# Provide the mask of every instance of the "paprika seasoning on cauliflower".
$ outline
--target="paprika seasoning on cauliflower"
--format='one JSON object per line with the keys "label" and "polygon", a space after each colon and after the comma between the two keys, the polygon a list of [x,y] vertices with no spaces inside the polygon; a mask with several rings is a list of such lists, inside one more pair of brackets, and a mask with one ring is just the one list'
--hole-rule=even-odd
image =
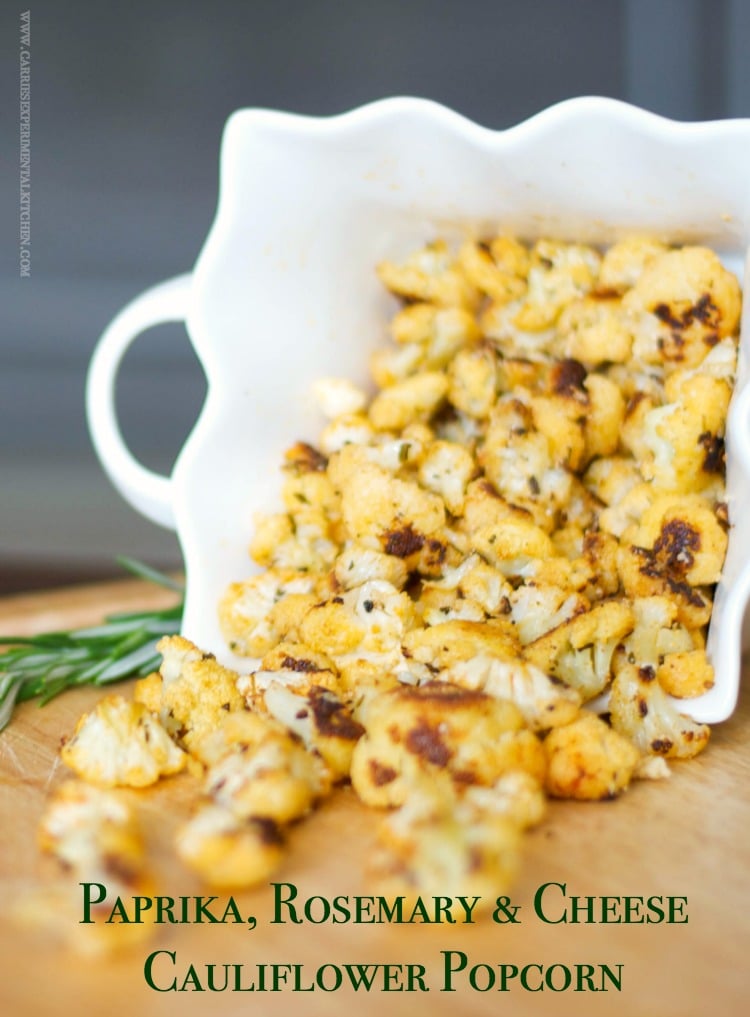
{"label": "paprika seasoning on cauliflower", "polygon": [[[178,834],[178,855],[215,886],[256,885],[283,863],[283,832],[346,779],[366,805],[389,810],[379,829],[375,875],[394,892],[474,893],[490,899],[506,891],[517,864],[521,832],[541,819],[545,796],[591,800],[615,797],[635,779],[667,776],[667,760],[689,758],[705,748],[710,731],[681,714],[680,701],[709,689],[714,679],[704,639],[727,546],[724,433],[736,368],[741,297],[738,282],[712,251],[700,246],[674,247],[643,235],[624,238],[606,249],[544,237],[532,244],[502,234],[452,247],[442,239],[376,269],[382,283],[402,303],[390,325],[391,342],[372,356],[373,397],[346,379],[321,379],[314,390],[327,422],[316,446],[300,439],[284,456],[280,511],[257,519],[248,549],[260,572],[228,586],[217,610],[228,648],[248,659],[250,673],[238,677],[180,637],[164,641],[161,672],[138,684],[135,704],[174,744],[153,772],[179,768],[182,753],[204,780],[199,806]],[[66,751],[67,761],[86,778],[104,779],[98,747],[109,705],[98,720],[84,723]],[[135,780],[117,767],[105,780]],[[609,714],[595,715],[602,697],[609,697]]]}

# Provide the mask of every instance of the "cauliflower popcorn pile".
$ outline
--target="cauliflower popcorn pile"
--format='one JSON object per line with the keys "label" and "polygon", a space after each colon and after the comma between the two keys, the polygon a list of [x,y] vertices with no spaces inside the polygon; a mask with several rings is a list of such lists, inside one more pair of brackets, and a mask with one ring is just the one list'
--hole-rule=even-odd
{"label": "cauliflower popcorn pile", "polygon": [[[739,285],[713,252],[701,247],[673,248],[646,236],[622,240],[606,250],[544,238],[529,246],[510,236],[451,247],[441,240],[377,271],[401,306],[390,324],[391,342],[372,356],[373,398],[344,379],[321,379],[315,390],[327,422],[315,446],[299,441],[284,456],[281,512],[258,518],[249,550],[260,571],[229,586],[218,608],[227,647],[252,661],[250,674],[236,676],[179,637],[164,640],[162,672],[139,683],[135,703],[176,746],[170,756],[153,740],[154,768],[146,766],[144,737],[133,757],[104,772],[99,737],[121,745],[123,725],[138,729],[135,715],[114,723],[112,704],[80,729],[65,755],[78,774],[105,783],[146,783],[145,775],[188,767],[205,778],[203,802],[178,839],[181,859],[215,885],[252,885],[280,863],[283,830],[345,779],[366,804],[385,810],[376,869],[385,885],[418,892],[474,887],[491,899],[505,889],[515,867],[520,833],[542,818],[545,795],[596,801],[620,794],[634,778],[668,775],[665,758],[686,759],[704,748],[710,731],[681,714],[678,700],[700,695],[714,683],[704,638],[727,547],[728,520],[724,484],[724,427],[735,374],[741,300]],[[596,715],[607,695],[609,714]]]}

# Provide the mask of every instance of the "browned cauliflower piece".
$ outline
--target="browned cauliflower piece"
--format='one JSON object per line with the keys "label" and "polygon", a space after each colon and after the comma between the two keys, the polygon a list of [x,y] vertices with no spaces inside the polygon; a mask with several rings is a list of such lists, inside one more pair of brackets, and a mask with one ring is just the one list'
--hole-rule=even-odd
{"label": "browned cauliflower piece", "polygon": [[334,689],[338,683],[338,677],[335,666],[332,661],[326,654],[317,652],[304,643],[292,641],[281,641],[261,659],[260,672],[255,672],[256,685],[258,689],[258,674],[266,674],[272,676],[271,680],[290,685],[303,692],[312,684],[322,685]]}
{"label": "browned cauliflower piece", "polygon": [[495,490],[509,503],[526,510],[537,525],[549,532],[557,522],[560,512],[568,502],[572,486],[572,475],[565,467],[555,464],[549,438],[535,427],[532,408],[517,395],[500,397],[492,412],[482,446],[478,449],[477,459]]}
{"label": "browned cauliflower piece", "polygon": [[454,259],[446,242],[438,240],[415,252],[399,265],[385,260],[377,266],[378,275],[385,286],[394,293],[410,300],[422,300],[445,306],[473,307],[477,300],[477,292]]}
{"label": "browned cauliflower piece", "polygon": [[496,358],[492,350],[486,346],[480,345],[458,353],[448,368],[449,384],[447,395],[449,402],[458,410],[472,418],[480,420],[488,417],[495,403],[497,391],[497,369]]}
{"label": "browned cauliflower piece", "polygon": [[631,607],[623,600],[615,599],[601,602],[588,611],[576,615],[523,648],[526,659],[541,669],[579,692],[585,702],[591,700],[605,689],[611,676],[612,658],[618,644],[634,627],[634,617]]}
{"label": "browned cauliflower piece", "polygon": [[511,612],[510,616],[521,644],[528,645],[576,615],[588,610],[590,605],[584,596],[566,588],[532,581],[519,586],[510,594]]}
{"label": "browned cauliflower piece", "polygon": [[212,764],[206,775],[204,793],[239,819],[258,818],[284,824],[299,818],[308,812],[317,798],[328,792],[331,782],[326,768],[320,764],[320,760],[306,751],[305,747],[271,716],[248,713],[236,715],[226,737],[228,750]]}
{"label": "browned cauliflower piece", "polygon": [[334,781],[341,781],[349,777],[352,755],[355,745],[364,732],[362,725],[355,720],[345,702],[331,690],[313,686],[305,696],[279,685],[271,685],[266,693],[265,700],[269,712],[287,729],[299,738],[309,751],[317,754],[325,763]]}
{"label": "browned cauliflower piece", "polygon": [[380,431],[398,431],[417,421],[427,421],[438,409],[448,391],[449,383],[444,373],[440,371],[423,371],[383,389],[373,400],[369,409],[369,417],[374,427]]}
{"label": "browned cauliflower piece", "polygon": [[673,566],[671,545],[664,543],[657,552],[653,549],[645,549],[624,540],[618,551],[618,568],[624,593],[633,601],[639,598],[662,597],[668,599],[676,606],[678,621],[688,629],[698,629],[708,624],[711,616],[712,598],[708,589],[693,587],[686,581],[682,564],[678,558]]}
{"label": "browned cauliflower piece", "polygon": [[596,457],[613,455],[618,449],[626,411],[625,401],[618,387],[603,374],[588,374],[584,384],[588,398],[584,429],[585,446],[584,461],[589,462]]}
{"label": "browned cauliflower piece", "polygon": [[[515,251],[511,252],[508,246],[500,247],[496,244],[494,249],[486,245],[467,240],[461,247],[458,254],[458,260],[468,280],[476,289],[490,297],[497,304],[502,304],[523,296],[526,289],[526,283],[523,275],[518,275],[519,255]],[[495,250],[499,256],[499,264],[495,257]]]}
{"label": "browned cauliflower piece", "polygon": [[633,543],[652,552],[657,563],[674,578],[683,579],[692,586],[710,585],[718,582],[726,553],[728,538],[711,505],[699,495],[666,495],[657,498],[642,516],[640,524],[630,535]]}
{"label": "browned cauliflower piece", "polygon": [[619,671],[612,684],[609,706],[613,728],[632,741],[641,752],[665,756],[669,758],[689,758],[698,754],[708,743],[710,732],[709,727],[679,713],[656,679],[656,672],[652,666],[639,667],[634,664],[628,664]]}
{"label": "browned cauliflower piece", "polygon": [[554,324],[562,309],[568,304],[591,291],[596,285],[601,259],[597,251],[585,245],[563,243],[551,240],[538,240],[532,249],[530,266],[528,274],[528,290],[514,321],[517,328],[534,331],[545,329]]}
{"label": "browned cauliflower piece", "polygon": [[261,656],[269,650],[286,634],[273,625],[271,618],[272,608],[291,595],[311,595],[316,582],[312,576],[289,569],[271,568],[244,581],[231,583],[219,604],[219,617],[222,633],[232,651],[240,655],[255,657]]}
{"label": "browned cauliflower piece", "polygon": [[494,619],[484,622],[454,620],[422,628],[414,628],[404,635],[403,648],[406,656],[433,669],[440,670],[459,660],[468,660],[481,653],[485,653],[505,659],[515,658],[518,647],[511,625],[502,619]]}
{"label": "browned cauliflower piece", "polygon": [[482,691],[499,699],[511,702],[519,709],[525,722],[531,730],[537,732],[569,723],[578,712],[581,702],[579,693],[563,684],[554,682],[550,677],[536,667],[521,660],[505,660],[485,654],[479,654],[471,659],[454,663],[442,671],[441,679],[464,688]]}
{"label": "browned cauliflower piece", "polygon": [[482,335],[472,313],[460,307],[443,307],[429,303],[414,303],[406,306],[394,316],[390,324],[391,335],[397,344],[420,344],[431,368],[443,367],[459,350],[478,341]]}
{"label": "browned cauliflower piece", "polygon": [[680,652],[674,652],[666,655],[657,669],[657,680],[666,693],[677,698],[690,698],[702,695],[713,687],[715,679],[713,666],[709,662],[704,649],[699,648]]}
{"label": "browned cauliflower piece", "polygon": [[595,293],[567,305],[561,314],[558,327],[561,338],[562,355],[580,362],[591,368],[607,363],[626,363],[630,358],[632,338],[618,300],[609,295],[603,297]]}
{"label": "browned cauliflower piece", "polygon": [[259,818],[239,819],[229,810],[217,804],[203,804],[191,819],[179,829],[176,839],[177,854],[187,867],[198,874],[210,886],[222,889],[253,887],[262,883],[278,868],[283,859],[283,839],[278,826],[272,820]]}
{"label": "browned cauliflower piece", "polygon": [[444,441],[434,441],[426,450],[419,469],[419,481],[422,486],[442,498],[447,508],[454,515],[459,515],[462,511],[468,483],[476,471],[476,465],[469,451],[456,443]]}
{"label": "browned cauliflower piece", "polygon": [[359,455],[355,447],[347,446],[333,458],[331,465],[332,477],[342,496],[342,515],[348,537],[364,546],[406,559],[421,550],[426,539],[437,533],[445,524],[446,516],[444,503],[440,497],[419,487],[415,482],[394,477],[390,472]]}
{"label": "browned cauliflower piece", "polygon": [[658,256],[668,251],[668,246],[655,238],[649,236],[633,235],[614,243],[604,252],[599,275],[599,286],[606,291],[624,292],[636,284],[646,266]]}
{"label": "browned cauliflower piece", "polygon": [[410,901],[420,895],[449,895],[458,909],[457,895],[469,895],[478,897],[476,915],[490,907],[498,894],[508,891],[517,872],[520,860],[520,826],[500,811],[485,810],[481,804],[457,799],[448,782],[433,783],[421,783],[405,803],[382,821],[378,833],[379,849],[370,863],[371,874],[381,892],[389,896],[403,895]]}
{"label": "browned cauliflower piece", "polygon": [[46,806],[38,831],[39,844],[42,850],[54,856],[66,870],[73,870],[87,880],[94,881],[102,880],[137,891],[143,884],[145,858],[143,841],[133,808],[116,792],[99,788],[77,780],[68,780],[58,788]]}
{"label": "browned cauliflower piece", "polygon": [[632,315],[635,334],[633,352],[635,357],[647,363],[662,364],[668,368],[697,366],[721,339],[736,334],[740,316],[741,298],[739,285],[734,275],[723,267],[716,254],[705,247],[684,247],[657,256],[648,263],[632,288],[623,296],[623,308]]}
{"label": "browned cauliflower piece", "polygon": [[334,567],[334,575],[338,590],[348,590],[362,585],[371,580],[383,580],[389,583],[395,588],[401,590],[407,582],[408,571],[402,559],[394,555],[388,555],[376,550],[353,543],[341,550]]}
{"label": "browned cauliflower piece", "polygon": [[237,686],[238,674],[218,664],[212,654],[205,654],[182,636],[167,636],[158,641],[157,648],[162,654],[160,673],[162,678],[161,701],[158,715],[163,725],[174,739],[192,756],[200,760],[201,742],[222,724],[228,713],[244,709],[244,699]]}
{"label": "browned cauliflower piece", "polygon": [[60,753],[62,761],[80,777],[102,787],[128,786],[133,787],[144,787],[154,783],[162,776],[177,773],[185,767],[185,756],[156,717],[141,703],[127,700],[117,694],[102,698],[91,713],[85,714],[79,720],[74,734],[63,746]]}
{"label": "browned cauliflower piece", "polygon": [[351,770],[352,783],[359,796],[368,804],[380,807],[401,804],[408,798],[411,786],[425,774],[447,773],[456,784],[492,784],[507,770],[523,769],[539,779],[543,773],[543,753],[538,739],[523,727],[522,714],[512,703],[446,683],[433,681],[417,687],[401,686],[370,699],[360,716],[366,732],[355,747]]}
{"label": "browned cauliflower piece", "polygon": [[545,782],[546,791],[554,797],[593,800],[613,798],[627,787],[633,775],[640,758],[640,753],[628,739],[619,734],[594,714],[584,712],[570,724],[555,728],[545,737],[544,746],[548,764]]}
{"label": "browned cauliflower piece", "polygon": [[633,630],[622,642],[620,651],[614,663],[615,671],[619,668],[620,663],[628,663],[656,668],[660,667],[669,655],[688,652],[696,648],[694,637],[680,622],[678,608],[671,599],[661,596],[635,598],[632,605],[635,622]]}

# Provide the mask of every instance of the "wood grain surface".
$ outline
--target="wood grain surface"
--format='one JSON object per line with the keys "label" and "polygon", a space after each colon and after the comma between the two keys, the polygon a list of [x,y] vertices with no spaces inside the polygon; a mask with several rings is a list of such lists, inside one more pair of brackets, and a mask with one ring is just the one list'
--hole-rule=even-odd
{"label": "wood grain surface", "polygon": [[[669,782],[641,782],[614,803],[553,805],[544,824],[527,837],[523,867],[513,891],[513,903],[521,906],[518,925],[502,925],[486,919],[473,925],[271,924],[272,888],[234,895],[242,910],[257,917],[257,926],[195,924],[159,928],[154,937],[110,957],[86,957],[70,948],[80,914],[59,912],[56,932],[19,919],[41,901],[52,911],[60,877],[36,849],[36,829],[47,796],[66,776],[57,756],[60,739],[103,692],[84,688],[64,695],[43,709],[25,703],[0,739],[0,1013],[7,1017],[62,1015],[260,1014],[264,1015],[409,1014],[618,1015],[622,1017],[734,1015],[747,1014],[750,980],[750,697],[745,692],[735,717],[715,729],[709,749],[691,764],[675,765]],[[191,963],[201,973],[207,964],[244,964],[247,980],[257,964],[302,964],[307,978],[323,963],[424,964],[429,992],[275,992],[155,992],[144,982],[144,959],[154,950],[174,951],[181,975]],[[372,841],[373,817],[345,788],[293,831],[288,858],[274,879],[296,884],[301,896],[369,895],[366,860]],[[0,603],[0,631],[22,633],[92,623],[110,611],[170,603],[171,595],[134,581],[10,598]],[[525,991],[517,985],[506,993],[471,988],[466,972],[455,977],[455,992],[442,991],[443,954],[461,950],[471,965],[622,965],[621,992]],[[533,913],[534,892],[545,882],[566,883],[568,896],[687,896],[687,924],[544,924]],[[207,893],[173,856],[170,839],[179,820],[188,813],[196,784],[183,774],[150,790],[130,793],[139,806],[159,893],[177,896]]]}

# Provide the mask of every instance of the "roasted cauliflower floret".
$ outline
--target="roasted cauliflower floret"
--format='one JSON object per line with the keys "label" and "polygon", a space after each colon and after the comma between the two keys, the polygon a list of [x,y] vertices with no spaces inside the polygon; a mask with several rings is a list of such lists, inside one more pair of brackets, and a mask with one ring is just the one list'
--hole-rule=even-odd
{"label": "roasted cauliflower floret", "polygon": [[382,821],[378,833],[379,849],[371,864],[371,871],[380,891],[390,896],[405,895],[409,900],[418,895],[470,894],[478,898],[477,913],[494,901],[497,894],[508,890],[518,869],[520,857],[519,825],[499,810],[484,809],[482,800],[475,802],[467,796],[458,799],[449,782],[438,783],[431,781],[420,783],[408,800]]}
{"label": "roasted cauliflower floret", "polygon": [[219,617],[222,633],[230,649],[237,654],[247,656],[261,656],[287,633],[278,630],[272,623],[270,614],[275,605],[291,595],[312,593],[316,582],[312,576],[289,569],[271,568],[244,581],[231,583],[219,604]]}
{"label": "roasted cauliflower floret", "polygon": [[467,486],[477,468],[471,455],[465,448],[452,442],[434,441],[427,449],[420,465],[418,477],[421,485],[430,491],[442,497],[448,510],[454,515],[459,515],[462,511]]}
{"label": "roasted cauliflower floret", "polygon": [[229,889],[255,886],[265,881],[278,868],[283,858],[283,839],[278,826],[272,820],[259,818],[239,819],[230,810],[216,804],[205,804],[178,830],[176,841],[177,854],[187,867],[194,871],[212,887]]}
{"label": "roasted cauliflower floret", "polygon": [[496,245],[495,249],[498,253],[500,261],[496,261],[492,247],[467,240],[461,247],[458,254],[458,260],[468,280],[476,289],[490,297],[498,305],[524,296],[526,283],[523,275],[518,275],[519,255],[506,245],[504,249]]}
{"label": "roasted cauliflower floret", "polygon": [[115,792],[91,786],[83,781],[69,780],[59,787],[47,805],[39,827],[38,836],[41,849],[55,856],[65,869],[71,869],[88,880],[103,880],[135,889],[142,884],[144,868],[144,846],[133,808]]}
{"label": "roasted cauliflower floret", "polygon": [[611,297],[599,297],[595,295],[576,300],[567,305],[560,316],[559,327],[562,355],[580,361],[590,368],[606,363],[626,363],[630,358],[632,339],[619,303]]}
{"label": "roasted cauliflower floret", "polygon": [[634,627],[633,609],[623,600],[607,600],[561,624],[525,647],[524,654],[529,661],[552,676],[560,679],[580,693],[584,701],[590,700],[604,690],[610,679],[613,653],[620,642]]}
{"label": "roasted cauliflower floret", "polygon": [[612,244],[604,253],[599,271],[599,285],[602,290],[622,293],[634,286],[638,281],[645,267],[658,256],[668,251],[667,245],[652,237],[635,235]]}
{"label": "roasted cauliflower floret", "polygon": [[480,420],[488,417],[495,402],[497,385],[496,378],[497,371],[496,358],[492,350],[486,346],[478,346],[458,353],[449,366],[449,388],[446,396],[453,407],[470,417]]}
{"label": "roasted cauliflower floret", "polygon": [[630,535],[633,543],[652,552],[658,567],[676,579],[683,580],[693,586],[711,585],[719,581],[727,547],[727,534],[719,522],[711,505],[698,495],[666,495],[657,498],[642,516],[640,524]]}
{"label": "roasted cauliflower floret", "polygon": [[144,787],[154,783],[162,776],[179,772],[185,766],[185,755],[173,741],[158,719],[141,703],[127,700],[118,695],[109,695],[100,701],[92,712],[82,716],[77,725],[75,733],[63,746],[60,753],[62,761],[79,776],[95,784],[105,787],[123,786]]}
{"label": "roasted cauliflower floret", "polygon": [[316,799],[329,790],[330,782],[325,767],[279,724],[269,716],[257,717],[246,714],[241,717],[246,721],[252,717],[254,724],[245,724],[245,730],[238,736],[233,736],[231,750],[212,765],[205,777],[204,793],[241,820],[253,817],[284,824],[300,817],[308,812]]}
{"label": "roasted cauliflower floret", "polygon": [[381,431],[398,431],[417,421],[428,421],[437,410],[448,391],[448,381],[444,373],[439,371],[419,373],[383,389],[373,400],[369,409],[369,417],[374,427]]}
{"label": "roasted cauliflower floret", "polygon": [[613,728],[629,739],[642,752],[674,758],[689,758],[698,754],[707,744],[710,733],[708,726],[696,722],[684,715],[680,714],[657,681],[655,669],[649,666],[641,667],[628,664],[619,671],[612,684],[609,706]]}
{"label": "roasted cauliflower floret", "polygon": [[377,266],[378,275],[385,286],[393,293],[411,300],[422,300],[445,306],[473,307],[477,299],[476,290],[456,263],[445,241],[435,241],[410,256],[399,265],[385,260]]}
{"label": "roasted cauliflower floret", "polygon": [[320,436],[320,448],[329,457],[348,445],[365,445],[374,439],[376,432],[368,417],[362,413],[340,416],[325,427]]}
{"label": "roasted cauliflower floret", "polygon": [[690,629],[699,629],[710,621],[713,598],[707,589],[690,586],[685,579],[683,565],[678,561],[676,569],[671,566],[672,548],[667,542],[659,552],[643,548],[624,540],[619,547],[617,556],[618,568],[624,593],[632,602],[639,598],[664,597],[671,601],[677,609],[677,617],[681,624]]}
{"label": "roasted cauliflower floret", "polygon": [[510,595],[511,612],[510,616],[522,646],[531,643],[577,614],[589,609],[589,602],[580,594],[558,586],[539,584],[535,582],[529,582],[518,587]]}
{"label": "roasted cauliflower floret", "polygon": [[[434,534],[444,526],[446,517],[444,503],[440,497],[424,490],[416,483],[393,476],[389,471],[369,461],[366,456],[357,455],[357,450],[348,447],[339,452],[331,466],[334,483],[340,488],[342,499],[342,515],[348,537],[364,546],[403,558],[420,549],[425,538]],[[415,534],[414,540],[399,540],[398,535],[408,530]],[[420,540],[419,547],[413,547],[414,541]]]}
{"label": "roasted cauliflower floret", "polygon": [[362,585],[371,580],[384,580],[397,589],[402,589],[407,580],[408,572],[403,560],[394,555],[387,555],[382,552],[353,543],[344,548],[339,555],[334,566],[335,581],[339,589],[348,590]]}
{"label": "roasted cauliflower floret", "polygon": [[648,410],[643,417],[638,457],[642,473],[657,489],[680,492],[692,492],[715,487],[724,474],[725,460],[723,431],[728,405],[728,392],[724,382],[708,378],[705,385],[693,384],[682,402],[674,402]]}
{"label": "roasted cauliflower floret", "polygon": [[356,414],[363,410],[367,402],[367,395],[363,390],[348,379],[335,377],[319,378],[314,383],[312,387],[312,393],[321,412],[330,420],[334,420],[343,415]]}
{"label": "roasted cauliflower floret", "polygon": [[679,652],[670,652],[657,667],[657,680],[666,693],[677,698],[692,698],[703,694],[714,686],[714,668],[708,661],[705,651],[702,647]]}
{"label": "roasted cauliflower floret", "polygon": [[419,344],[425,352],[426,359],[431,368],[442,366],[463,347],[472,344],[480,339],[481,333],[474,317],[470,312],[459,307],[442,307],[428,303],[415,303],[406,306],[393,317],[390,326],[391,335],[397,344]]}
{"label": "roasted cauliflower floret", "polygon": [[552,529],[569,498],[572,484],[572,475],[564,466],[555,464],[549,438],[535,427],[531,408],[519,398],[502,396],[498,401],[491,415],[484,442],[477,454],[478,461],[495,490],[508,502],[528,511],[536,524],[548,530]]}
{"label": "roasted cauliflower floret", "polygon": [[685,247],[659,255],[649,262],[632,288],[623,296],[623,308],[633,316],[635,335],[633,351],[635,358],[651,364],[662,364],[668,368],[697,366],[721,339],[736,334],[740,317],[741,298],[739,285],[734,275],[723,267],[715,253],[703,247]]}
{"label": "roasted cauliflower floret", "polygon": [[290,731],[300,738],[308,750],[317,754],[326,764],[334,781],[340,781],[349,777],[354,746],[364,732],[363,728],[354,718],[343,700],[332,691],[321,687],[312,687],[307,695],[302,696],[280,685],[272,685],[267,691],[265,699],[269,712]]}
{"label": "roasted cauliflower floret", "polygon": [[550,240],[540,240],[534,246],[531,253],[531,263],[528,275],[528,290],[513,323],[520,329],[536,331],[544,329],[554,324],[563,307],[592,290],[596,284],[601,260],[600,255],[593,248],[582,245],[562,243]]}
{"label": "roasted cauliflower floret", "polygon": [[612,798],[627,787],[633,775],[640,758],[640,753],[628,739],[619,734],[594,714],[584,712],[570,724],[553,729],[545,738],[544,747],[548,765],[545,780],[546,791],[554,797],[592,800]]}
{"label": "roasted cauliflower floret", "polygon": [[440,670],[459,660],[468,660],[481,653],[485,653],[505,659],[515,657],[518,645],[511,625],[503,619],[493,619],[485,622],[458,620],[449,621],[422,628],[415,628],[406,633],[403,640],[404,653],[411,659]]}
{"label": "roasted cauliflower floret", "polygon": [[538,738],[524,728],[521,712],[509,702],[442,682],[429,682],[418,687],[402,686],[370,699],[361,717],[366,732],[355,748],[352,760],[351,776],[354,789],[367,804],[385,806],[402,804],[409,796],[411,786],[425,774],[446,772],[459,786],[467,783],[492,784],[507,770],[523,769],[540,779],[543,772],[543,756]]}
{"label": "roasted cauliflower floret", "polygon": [[458,661],[442,671],[442,679],[464,688],[482,691],[499,699],[511,702],[518,708],[530,729],[537,732],[568,723],[575,717],[581,704],[581,696],[574,690],[561,683],[553,682],[550,677],[536,667],[521,660],[505,660],[485,654],[480,654],[470,660]]}
{"label": "roasted cauliflower floret", "polygon": [[[220,665],[211,654],[204,654],[187,640],[179,636],[167,636],[158,641],[157,648],[162,654],[160,672],[162,679],[158,716],[170,735],[192,756],[200,760],[201,742],[222,724],[228,713],[244,709],[244,699],[237,686],[239,675]],[[150,700],[155,698],[151,689]]]}

